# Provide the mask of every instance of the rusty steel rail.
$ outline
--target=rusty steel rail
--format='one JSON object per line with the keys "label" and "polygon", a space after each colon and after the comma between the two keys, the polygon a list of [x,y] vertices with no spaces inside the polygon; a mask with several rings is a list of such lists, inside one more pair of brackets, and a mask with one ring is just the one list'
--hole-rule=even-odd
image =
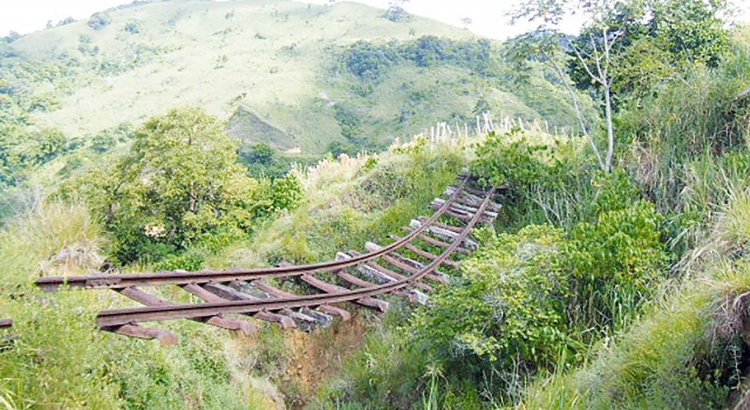
{"label": "rusty steel rail", "polygon": [[[456,269],[460,264],[448,258],[455,254],[468,254],[479,245],[467,237],[477,223],[493,223],[502,205],[493,202],[497,187],[488,192],[468,188],[469,177],[461,176],[459,183],[450,185],[443,193],[442,198],[436,198],[430,205],[435,211],[430,218],[422,217],[411,221],[404,237],[390,236],[395,241],[385,247],[368,241],[365,245],[366,254],[355,251],[339,252],[333,261],[296,266],[284,263],[272,268],[191,272],[179,271],[133,274],[97,274],[84,276],[39,278],[36,284],[46,291],[55,291],[66,288],[111,289],[146,306],[102,311],[97,315],[97,324],[101,329],[139,338],[158,339],[164,344],[175,344],[178,338],[168,330],[139,326],[144,322],[178,319],[188,319],[249,335],[257,331],[254,323],[247,320],[225,316],[235,314],[252,316],[257,319],[279,323],[284,329],[299,327],[306,331],[319,324],[331,324],[333,314],[347,320],[352,316],[349,312],[333,305],[343,302],[351,302],[383,311],[388,310],[389,302],[374,297],[390,293],[422,304],[428,300],[427,292],[432,291],[437,284],[446,283],[449,277],[436,269],[440,266]],[[140,287],[175,285],[201,299],[202,303],[180,304],[144,292]],[[276,288],[265,281],[272,278],[296,278],[321,294],[298,295]],[[334,283],[329,283],[316,277],[321,272],[334,273]],[[446,217],[459,222],[457,227],[437,221]],[[337,278],[345,287],[335,284]]]}
{"label": "rusty steel rail", "polygon": [[[300,308],[354,301],[359,299],[393,292],[412,285],[433,271],[457,249],[483,215],[495,191],[493,187],[476,212],[456,239],[438,256],[417,273],[412,276],[386,284],[345,291],[292,297],[285,296],[268,300],[243,300],[183,305],[168,305],[110,310],[100,312],[97,317],[97,325],[104,329],[111,329],[143,322],[182,319],[197,319],[225,314],[247,314],[277,311],[285,309]],[[347,260],[346,266],[351,266],[373,258],[367,253],[368,258],[361,258],[354,262]],[[380,256],[402,245],[397,246],[385,246],[386,251],[374,252]],[[407,241],[416,235],[406,236]]]}
{"label": "rusty steel rail", "polygon": [[12,323],[12,319],[4,318],[0,318],[0,328],[8,328],[12,327],[13,321]]}
{"label": "rusty steel rail", "polygon": [[314,264],[240,270],[190,272],[175,271],[139,274],[102,274],[82,276],[56,277],[44,277],[36,279],[36,285],[48,292],[54,292],[63,287],[93,289],[116,289],[137,286],[183,285],[238,281],[249,281],[261,279],[292,277],[312,272],[327,272],[336,271],[361,264],[378,258],[407,244],[419,236],[432,224],[449,211],[454,202],[461,195],[469,179],[465,177],[451,195],[421,227],[413,230],[406,236],[377,251],[366,253],[346,260],[330,261]]}

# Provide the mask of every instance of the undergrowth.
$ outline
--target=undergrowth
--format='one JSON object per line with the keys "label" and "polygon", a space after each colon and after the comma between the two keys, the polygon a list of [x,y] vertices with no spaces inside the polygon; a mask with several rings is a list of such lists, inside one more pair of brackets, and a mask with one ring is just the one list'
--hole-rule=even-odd
{"label": "undergrowth", "polygon": [[361,250],[366,241],[390,242],[389,234],[401,234],[400,228],[408,225],[409,220],[420,215],[431,215],[430,202],[455,180],[458,172],[466,165],[468,152],[464,146],[428,144],[425,139],[411,144],[393,147],[387,154],[353,157],[342,155],[336,160],[323,160],[315,167],[295,171],[307,199],[299,208],[288,212],[258,230],[250,243],[228,249],[226,253],[217,258],[215,262],[240,266],[271,264],[280,262],[305,263],[331,259],[338,251]]}

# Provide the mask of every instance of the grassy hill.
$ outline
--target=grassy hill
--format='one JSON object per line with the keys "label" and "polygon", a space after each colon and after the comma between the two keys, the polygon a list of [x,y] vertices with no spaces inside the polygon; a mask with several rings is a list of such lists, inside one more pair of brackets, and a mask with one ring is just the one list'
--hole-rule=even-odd
{"label": "grassy hill", "polygon": [[428,35],[462,44],[475,44],[479,39],[467,31],[413,15],[395,22],[384,18],[382,10],[354,3],[319,6],[280,0],[252,0],[227,2],[193,1],[166,1],[126,6],[100,13],[85,21],[78,21],[21,37],[9,46],[25,61],[51,68],[60,75],[26,82],[29,93],[44,97],[48,107],[35,113],[37,126],[60,128],[69,137],[91,135],[124,122],[139,124],[150,116],[163,114],[174,106],[197,105],[227,120],[241,107],[243,112],[253,112],[255,125],[229,124],[233,134],[247,141],[268,143],[279,149],[301,148],[303,154],[319,155],[329,150],[331,142],[347,143],[347,133],[340,121],[341,107],[356,118],[358,135],[367,135],[369,145],[357,140],[349,150],[381,148],[395,137],[406,137],[423,130],[438,121],[470,121],[479,100],[485,100],[496,116],[519,116],[530,121],[543,117],[559,127],[573,126],[566,99],[552,97],[559,91],[540,76],[532,89],[541,89],[552,98],[525,98],[514,95],[532,95],[507,79],[509,74],[498,59],[500,44],[491,45],[494,70],[488,75],[443,59],[430,66],[405,58],[389,62],[389,70],[376,80],[354,76],[340,62],[349,45],[362,40],[376,47],[405,47]]}

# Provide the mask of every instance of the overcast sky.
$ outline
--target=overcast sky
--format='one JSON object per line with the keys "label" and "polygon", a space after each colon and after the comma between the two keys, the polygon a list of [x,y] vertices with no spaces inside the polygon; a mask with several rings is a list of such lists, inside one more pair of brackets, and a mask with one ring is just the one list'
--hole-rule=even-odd
{"label": "overcast sky", "polygon": [[[520,0],[409,0],[403,7],[410,13],[435,19],[452,25],[463,26],[462,19],[469,18],[473,21],[467,28],[481,35],[502,39],[515,35],[532,27],[509,27],[508,18],[504,15]],[[55,24],[69,16],[79,19],[87,18],[94,13],[117,5],[131,3],[131,0],[0,0],[0,36],[7,35],[11,30],[24,34],[43,29],[49,20]],[[743,10],[740,20],[750,23],[750,0],[735,0]],[[356,1],[385,9],[388,5],[389,0],[356,0]],[[329,0],[304,0],[309,3],[326,4]],[[565,31],[572,31],[572,26]]]}

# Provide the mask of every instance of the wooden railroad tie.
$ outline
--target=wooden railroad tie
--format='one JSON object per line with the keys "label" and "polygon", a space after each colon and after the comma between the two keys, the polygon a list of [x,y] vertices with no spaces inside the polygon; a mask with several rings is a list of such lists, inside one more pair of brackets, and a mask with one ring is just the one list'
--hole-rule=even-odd
{"label": "wooden railroad tie", "polygon": [[[456,254],[469,254],[480,245],[468,236],[476,223],[492,224],[500,211],[495,188],[487,192],[468,187],[469,178],[464,178],[459,184],[449,186],[443,193],[444,198],[436,198],[430,205],[436,212],[430,217],[419,217],[410,222],[403,237],[391,235],[394,242],[384,246],[369,241],[364,246],[366,254],[353,250],[337,253],[333,261],[296,266],[287,263],[271,268],[190,272],[180,271],[134,274],[95,275],[60,278],[40,278],[36,283],[46,291],[57,291],[63,286],[90,289],[111,289],[143,305],[142,307],[108,310],[98,313],[97,322],[101,329],[133,337],[158,340],[164,344],[177,343],[177,337],[167,330],[141,326],[143,322],[177,319],[188,319],[248,335],[257,333],[256,325],[252,321],[228,315],[252,316],[256,319],[280,324],[285,329],[295,328],[308,331],[318,326],[329,326],[335,316],[348,321],[352,314],[335,304],[349,302],[386,312],[390,302],[375,297],[386,294],[403,297],[412,302],[426,303],[430,291],[449,282],[450,276],[439,269],[459,269],[460,262],[449,258]],[[178,286],[202,302],[182,304],[163,299],[142,289],[160,286]],[[313,294],[294,294],[272,285],[268,280],[296,280]],[[319,273],[329,273],[324,281]]]}

